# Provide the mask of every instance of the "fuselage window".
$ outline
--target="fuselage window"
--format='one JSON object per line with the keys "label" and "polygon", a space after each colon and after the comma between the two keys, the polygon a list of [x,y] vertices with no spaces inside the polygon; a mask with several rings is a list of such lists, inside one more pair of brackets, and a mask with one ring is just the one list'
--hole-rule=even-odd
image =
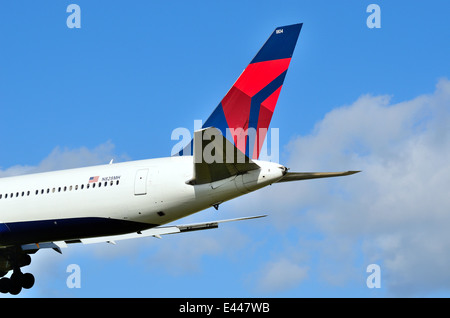
{"label": "fuselage window", "polygon": [[[49,194],[50,192],[55,193],[57,188],[58,193],[59,192],[64,191],[65,193],[68,189],[70,191],[74,190],[78,190],[80,185],[71,186],[67,186],[55,188],[50,188],[38,190],[35,190],[35,195],[43,194],[45,193]],[[15,192],[15,197],[23,196],[30,196],[31,192],[31,191],[27,190],[29,191]],[[8,193],[4,193],[6,194],[0,194],[0,199],[7,199],[8,197]],[[108,186],[108,182],[106,180],[103,184],[103,188]],[[9,196],[10,198],[14,198],[14,193],[10,193]],[[98,182],[98,188],[102,187],[102,182]],[[83,190],[85,186],[85,184],[81,184],[80,189]],[[110,186],[114,186],[114,181],[110,181]],[[89,189],[91,184],[86,184],[86,189]],[[95,188],[96,184],[97,183],[92,183],[92,187]],[[117,180],[115,185],[119,185],[119,180]]]}

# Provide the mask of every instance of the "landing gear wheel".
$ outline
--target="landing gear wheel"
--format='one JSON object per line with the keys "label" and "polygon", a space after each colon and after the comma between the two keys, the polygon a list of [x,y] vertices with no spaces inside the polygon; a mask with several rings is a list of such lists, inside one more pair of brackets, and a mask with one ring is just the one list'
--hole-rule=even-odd
{"label": "landing gear wheel", "polygon": [[22,275],[22,287],[26,289],[29,289],[34,286],[35,280],[34,276],[30,273],[26,273]]}
{"label": "landing gear wheel", "polygon": [[0,278],[0,293],[9,293],[13,295],[19,294],[22,290],[22,288],[29,289],[35,284],[35,280],[34,276],[30,273],[26,273],[24,274],[19,271],[13,273],[10,278]]}
{"label": "landing gear wheel", "polygon": [[18,284],[16,283],[18,282],[11,281],[10,290],[9,288],[9,293],[12,295],[17,295],[21,292],[22,288],[23,287]]}
{"label": "landing gear wheel", "polygon": [[23,274],[20,272],[14,272],[11,276],[10,281],[11,283],[9,293],[13,295],[16,295],[20,293],[22,289],[22,278]]}
{"label": "landing gear wheel", "polygon": [[22,273],[22,268],[31,264],[31,254],[35,254],[39,249],[39,245],[36,249],[24,249],[20,246],[10,246],[1,249],[0,256],[0,293],[9,293],[13,295],[18,295],[22,290],[31,288],[35,283],[35,277],[30,273]]}
{"label": "landing gear wheel", "polygon": [[8,278],[1,278],[0,281],[0,293],[8,293],[10,289],[11,283],[10,279]]}

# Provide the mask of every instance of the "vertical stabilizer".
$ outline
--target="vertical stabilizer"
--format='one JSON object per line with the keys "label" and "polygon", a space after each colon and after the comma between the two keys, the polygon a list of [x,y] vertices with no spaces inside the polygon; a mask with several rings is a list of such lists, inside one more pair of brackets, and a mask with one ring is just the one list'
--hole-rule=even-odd
{"label": "vertical stabilizer", "polygon": [[[205,122],[202,128],[216,127],[241,151],[250,158],[257,159],[259,155],[283,84],[302,25],[301,23],[276,28],[213,112]],[[185,154],[186,149],[191,149],[188,153],[192,155],[192,142],[179,154]]]}

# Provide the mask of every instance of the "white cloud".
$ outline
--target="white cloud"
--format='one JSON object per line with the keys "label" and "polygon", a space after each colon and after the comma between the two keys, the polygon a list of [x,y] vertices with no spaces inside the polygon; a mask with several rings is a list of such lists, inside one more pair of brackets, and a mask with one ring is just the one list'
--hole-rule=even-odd
{"label": "white cloud", "polygon": [[[390,97],[364,95],[350,105],[338,108],[328,113],[316,126],[312,134],[294,139],[288,146],[290,160],[286,165],[293,171],[320,171],[363,170],[359,174],[341,178],[322,180],[313,180],[271,186],[269,195],[263,190],[252,197],[252,205],[268,211],[281,235],[288,229],[296,228],[302,241],[309,236],[318,236],[309,253],[320,253],[321,264],[315,269],[321,272],[322,279],[330,284],[344,285],[350,281],[366,286],[363,274],[367,265],[375,262],[381,265],[383,285],[389,295],[429,295],[443,290],[450,291],[450,275],[447,268],[450,263],[450,185],[450,80],[440,79],[433,94],[422,95],[408,101],[392,104]],[[330,280],[330,267],[339,269],[341,280]],[[293,246],[300,244],[291,240]]]}
{"label": "white cloud", "polygon": [[0,177],[4,177],[41,172],[75,168],[86,166],[102,164],[107,164],[112,158],[116,161],[121,160],[126,160],[129,158],[125,155],[119,155],[114,154],[114,145],[110,140],[93,149],[89,149],[85,147],[81,147],[77,149],[70,149],[66,147],[63,148],[59,147],[54,148],[52,152],[36,166],[26,166],[18,165],[10,167],[4,170],[0,170]]}
{"label": "white cloud", "polygon": [[[140,250],[141,256],[145,254],[147,259],[146,263],[151,265],[150,270],[162,270],[171,276],[178,276],[186,274],[199,273],[203,272],[202,261],[205,256],[224,257],[228,260],[237,260],[238,255],[248,243],[248,238],[237,230],[230,227],[221,227],[220,230],[216,230],[187,233],[171,236],[166,236],[162,239],[155,242],[152,249],[145,248]],[[140,244],[136,239],[136,244]]]}
{"label": "white cloud", "polygon": [[303,281],[307,276],[308,268],[300,265],[286,258],[281,258],[277,260],[269,262],[257,273],[259,275],[257,287],[259,292],[274,292],[283,291],[295,287]]}

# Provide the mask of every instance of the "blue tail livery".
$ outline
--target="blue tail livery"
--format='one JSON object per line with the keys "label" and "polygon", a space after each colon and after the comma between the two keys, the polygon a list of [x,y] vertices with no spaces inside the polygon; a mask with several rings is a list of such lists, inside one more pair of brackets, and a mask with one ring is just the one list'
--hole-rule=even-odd
{"label": "blue tail livery", "polygon": [[[250,158],[258,159],[283,83],[303,24],[301,23],[276,28],[262,47],[209,117],[203,124],[203,128],[214,127],[220,130],[224,136],[231,136],[233,144]],[[183,155],[192,155],[192,141],[178,154]],[[252,139],[250,131],[254,132]]]}

